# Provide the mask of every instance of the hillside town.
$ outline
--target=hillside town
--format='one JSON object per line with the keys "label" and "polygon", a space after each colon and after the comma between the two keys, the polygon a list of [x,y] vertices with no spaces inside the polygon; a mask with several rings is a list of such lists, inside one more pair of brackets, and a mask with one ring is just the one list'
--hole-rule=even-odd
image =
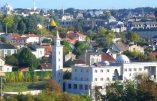
{"label": "hillside town", "polygon": [[43,9],[35,7],[35,1],[33,8],[14,8],[8,4],[3,5],[0,9],[0,65],[1,93],[0,91],[1,101],[157,101],[157,76],[157,8],[149,7],[141,7],[133,9],[88,9],[84,10],[71,8],[63,9]]}

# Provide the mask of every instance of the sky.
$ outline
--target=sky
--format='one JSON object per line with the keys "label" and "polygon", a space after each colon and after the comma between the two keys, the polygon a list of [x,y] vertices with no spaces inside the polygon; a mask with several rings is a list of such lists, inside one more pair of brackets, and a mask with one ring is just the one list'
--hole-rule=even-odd
{"label": "sky", "polygon": [[[35,0],[36,2],[36,7],[39,8],[50,8],[54,9],[69,8],[86,9],[115,9],[128,8],[145,7],[157,7],[157,0]],[[33,6],[33,0],[0,0],[0,7],[7,3],[13,7],[14,8],[32,8]]]}

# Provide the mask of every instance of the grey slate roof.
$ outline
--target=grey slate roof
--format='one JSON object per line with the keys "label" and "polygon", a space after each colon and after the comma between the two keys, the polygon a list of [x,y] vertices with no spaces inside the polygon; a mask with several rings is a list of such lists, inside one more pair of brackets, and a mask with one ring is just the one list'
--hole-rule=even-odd
{"label": "grey slate roof", "polygon": [[16,49],[13,45],[4,43],[0,43],[0,49]]}

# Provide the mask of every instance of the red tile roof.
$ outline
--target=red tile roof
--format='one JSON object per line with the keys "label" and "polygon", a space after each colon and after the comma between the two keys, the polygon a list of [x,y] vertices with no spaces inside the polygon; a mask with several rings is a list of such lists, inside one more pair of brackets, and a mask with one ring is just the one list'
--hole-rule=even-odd
{"label": "red tile roof", "polygon": [[40,37],[38,35],[32,34],[25,34],[25,36],[30,37]]}
{"label": "red tile roof", "polygon": [[75,37],[82,36],[86,37],[86,35],[79,33],[69,32],[67,35],[68,38]]}
{"label": "red tile roof", "polygon": [[113,62],[116,60],[108,54],[106,53],[102,53],[101,55],[102,61],[106,61]]}
{"label": "red tile roof", "polygon": [[50,46],[41,46],[45,49],[45,53],[46,55],[50,55],[52,52],[52,47]]}
{"label": "red tile roof", "polygon": [[65,38],[63,39],[69,42],[69,43],[74,44],[78,41],[76,40],[74,40],[69,38]]}
{"label": "red tile roof", "polygon": [[149,56],[153,56],[157,57],[157,52],[152,52],[147,54],[149,54]]}
{"label": "red tile roof", "polygon": [[12,33],[8,35],[11,35],[12,39],[15,39],[21,37],[19,34],[15,33]]}

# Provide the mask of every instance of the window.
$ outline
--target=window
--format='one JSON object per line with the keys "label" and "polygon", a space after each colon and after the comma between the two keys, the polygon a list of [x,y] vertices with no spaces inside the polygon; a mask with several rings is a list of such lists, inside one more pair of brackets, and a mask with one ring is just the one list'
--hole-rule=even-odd
{"label": "window", "polygon": [[109,72],[109,69],[107,69],[107,72]]}
{"label": "window", "polygon": [[71,84],[68,84],[68,88],[71,89]]}
{"label": "window", "polygon": [[85,90],[88,90],[88,85],[85,85]]}
{"label": "window", "polygon": [[88,78],[85,80],[88,81]]}
{"label": "window", "polygon": [[103,81],[103,78],[101,78],[101,81]]}
{"label": "window", "polygon": [[130,69],[129,67],[129,71],[132,71],[131,67]]}
{"label": "window", "polygon": [[134,71],[137,71],[136,67],[135,69],[134,67]]}
{"label": "window", "polygon": [[83,72],[83,69],[81,69],[81,72]]}
{"label": "window", "polygon": [[83,81],[83,78],[81,76],[81,81]]}
{"label": "window", "polygon": [[60,56],[60,52],[59,50],[59,54]]}
{"label": "window", "polygon": [[100,71],[103,72],[103,70]]}
{"label": "window", "polygon": [[142,68],[139,68],[139,71],[142,71]]}
{"label": "window", "polygon": [[108,82],[109,78],[109,77],[107,77],[106,79]]}
{"label": "window", "polygon": [[95,73],[97,73],[97,70],[95,70]]}
{"label": "window", "polygon": [[42,51],[40,51],[40,54],[42,54]]}
{"label": "window", "polygon": [[128,75],[131,76],[131,73]]}
{"label": "window", "polygon": [[85,71],[88,72],[88,69]]}
{"label": "window", "polygon": [[60,63],[60,59],[59,57],[59,61]]}
{"label": "window", "polygon": [[75,77],[75,80],[77,80],[77,77]]}
{"label": "window", "polygon": [[83,85],[81,83],[79,86],[80,91],[81,90],[83,89]]}
{"label": "window", "polygon": [[123,70],[127,72],[127,69],[125,69]]}
{"label": "window", "polygon": [[97,81],[97,78],[95,78],[95,81]]}
{"label": "window", "polygon": [[78,69],[75,69],[75,73],[77,70]]}
{"label": "window", "polygon": [[74,84],[74,89],[77,89],[77,84]]}

